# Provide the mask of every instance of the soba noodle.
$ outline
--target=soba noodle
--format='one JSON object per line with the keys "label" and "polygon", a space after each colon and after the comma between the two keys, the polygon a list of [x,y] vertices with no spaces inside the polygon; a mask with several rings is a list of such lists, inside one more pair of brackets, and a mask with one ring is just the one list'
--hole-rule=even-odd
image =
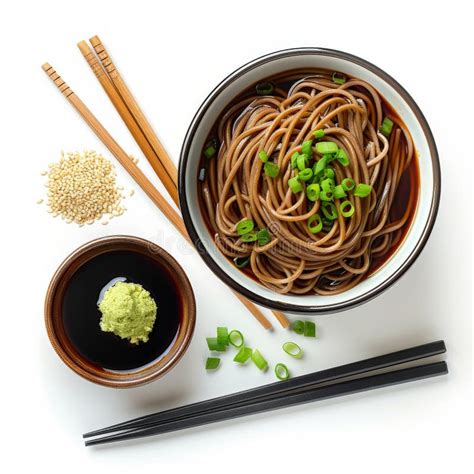
{"label": "soba noodle", "polygon": [[[354,287],[372,271],[375,262],[390,254],[400,242],[414,212],[413,195],[418,192],[411,183],[405,212],[395,216],[392,209],[402,177],[414,158],[413,142],[402,121],[392,112],[386,110],[381,96],[369,83],[350,77],[342,84],[336,84],[329,71],[315,71],[309,76],[295,75],[273,80],[275,87],[269,95],[248,94],[237,99],[220,118],[216,127],[215,155],[206,160],[206,173],[201,185],[203,211],[220,250],[228,257],[247,264],[246,271],[262,284],[278,293],[333,295]],[[308,140],[334,143],[347,154],[350,163],[345,166],[335,159],[330,162],[336,185],[346,178],[373,187],[368,197],[358,197],[347,191],[347,197],[333,201],[338,212],[335,220],[323,219],[323,229],[314,234],[307,223],[315,213],[323,217],[321,199],[310,201],[305,191],[310,182],[301,181],[302,191],[294,192],[288,182],[300,172],[292,167],[292,157]],[[269,240],[244,242],[236,226],[245,219],[252,220],[255,230],[267,229]],[[261,150],[279,169],[277,177],[270,177],[264,171],[264,162],[258,157]],[[387,137],[379,131],[388,112],[394,127]],[[349,217],[342,216],[340,205],[345,199],[351,202],[354,213]],[[313,147],[310,167],[322,158]],[[324,130],[324,138],[317,140],[313,134],[317,130]]]}

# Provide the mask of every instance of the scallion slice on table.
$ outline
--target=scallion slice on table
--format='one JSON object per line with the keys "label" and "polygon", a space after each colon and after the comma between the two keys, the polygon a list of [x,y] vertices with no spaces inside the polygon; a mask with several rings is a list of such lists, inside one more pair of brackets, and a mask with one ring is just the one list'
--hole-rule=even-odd
{"label": "scallion slice on table", "polygon": [[296,320],[292,323],[291,328],[296,334],[302,335],[304,332],[304,322],[300,320]]}
{"label": "scallion slice on table", "polygon": [[303,356],[303,351],[299,345],[293,342],[285,342],[282,347],[284,351],[285,352],[289,355],[294,358],[299,359]]}
{"label": "scallion slice on table", "polygon": [[252,220],[248,219],[243,219],[237,224],[236,228],[237,234],[242,236],[243,235],[248,233],[252,231],[254,227],[254,224]]}
{"label": "scallion slice on table", "polygon": [[251,348],[243,346],[242,346],[236,355],[233,360],[238,363],[243,364],[245,364],[251,357],[253,352]]}
{"label": "scallion slice on table", "polygon": [[237,257],[233,259],[234,263],[237,268],[244,268],[248,265],[250,261],[250,257],[246,256],[247,257]]}
{"label": "scallion slice on table", "polygon": [[256,349],[252,352],[251,358],[254,363],[259,369],[263,371],[267,370],[268,366],[267,362],[260,352]]}
{"label": "scallion slice on table", "polygon": [[244,342],[244,338],[241,332],[237,330],[233,329],[235,330],[230,331],[228,338],[230,344],[235,347],[237,348],[241,348],[243,346]]}
{"label": "scallion slice on table", "polygon": [[224,345],[227,346],[229,345],[229,339],[228,328],[226,327],[217,327],[217,340],[218,344]]}
{"label": "scallion slice on table", "polygon": [[304,330],[303,335],[306,337],[316,337],[316,326],[314,322],[309,321],[305,321],[304,324]]}
{"label": "scallion slice on table", "polygon": [[214,351],[221,352],[225,352],[227,347],[223,344],[219,344],[217,337],[208,337],[206,339],[209,350]]}
{"label": "scallion slice on table", "polygon": [[320,142],[316,143],[315,147],[317,152],[322,155],[328,154],[332,154],[337,153],[338,149],[337,143],[326,141],[324,142]]}
{"label": "scallion slice on table", "polygon": [[220,358],[212,357],[208,357],[206,361],[205,369],[208,370],[214,370],[218,368],[220,364]]}
{"label": "scallion slice on table", "polygon": [[383,120],[382,124],[379,129],[381,133],[387,137],[391,136],[390,135],[394,124],[392,120],[387,117],[386,116]]}
{"label": "scallion slice on table", "polygon": [[362,198],[366,197],[371,193],[372,189],[370,185],[362,183],[359,183],[355,188],[354,192],[354,196],[356,196]]}
{"label": "scallion slice on table", "polygon": [[275,178],[278,176],[279,172],[279,167],[275,163],[268,161],[267,161],[264,166],[264,171],[265,175],[271,178]]}
{"label": "scallion slice on table", "polygon": [[289,379],[290,376],[289,371],[286,365],[282,363],[277,363],[275,366],[274,370],[276,377],[280,380],[285,380]]}

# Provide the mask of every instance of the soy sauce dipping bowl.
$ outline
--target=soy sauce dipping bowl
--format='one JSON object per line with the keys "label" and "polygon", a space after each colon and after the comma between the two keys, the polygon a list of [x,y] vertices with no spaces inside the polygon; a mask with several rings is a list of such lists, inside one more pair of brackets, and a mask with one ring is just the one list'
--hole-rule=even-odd
{"label": "soy sauce dipping bowl", "polygon": [[[102,238],[89,242],[69,255],[59,267],[50,282],[45,301],[45,321],[48,336],[55,351],[66,365],[85,379],[101,385],[118,388],[136,387],[160,378],[174,367],[184,354],[191,340],[195,326],[196,310],[194,294],[190,283],[183,269],[173,257],[154,243],[137,237],[120,235]],[[101,314],[97,306],[101,290],[117,277],[129,282],[138,283],[151,293],[157,304],[157,317],[148,342],[135,345],[109,332],[102,332],[99,325]]]}

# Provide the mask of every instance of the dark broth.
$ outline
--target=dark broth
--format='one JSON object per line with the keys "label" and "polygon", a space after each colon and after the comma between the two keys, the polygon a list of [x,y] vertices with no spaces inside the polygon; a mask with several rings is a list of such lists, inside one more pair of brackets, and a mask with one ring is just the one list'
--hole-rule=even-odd
{"label": "dark broth", "polygon": [[[167,271],[145,256],[138,253],[126,251],[114,251],[95,257],[80,267],[71,279],[65,292],[62,309],[63,322],[66,333],[72,344],[83,357],[103,368],[114,370],[130,370],[143,366],[155,360],[167,351],[178,332],[181,308],[178,290],[174,285],[174,280]],[[104,286],[116,277],[123,277],[128,282],[139,283],[151,294],[157,305],[157,319],[146,343],[133,344],[109,332],[103,332],[99,325],[101,314],[97,306],[99,295]]]}
{"label": "dark broth", "polygon": [[[381,257],[372,259],[370,269],[366,276],[367,277],[371,275],[387,263],[404,241],[413,221],[414,216],[416,212],[420,189],[420,182],[418,158],[415,147],[415,154],[409,166],[402,175],[399,184],[390,213],[392,221],[402,217],[406,209],[410,208],[410,213],[406,223],[401,230],[401,234],[397,244],[392,246],[390,250]],[[308,69],[303,70],[291,71],[262,80],[258,83],[271,82],[275,87],[287,92],[292,85],[298,80],[306,76],[323,71],[320,69],[316,70]],[[235,104],[240,101],[255,94],[256,83],[232,100],[221,114],[211,129],[205,143],[217,136],[217,129],[220,121],[225,112]],[[202,196],[202,192],[198,192],[200,209],[210,235],[215,235]],[[383,116],[387,115],[396,117],[403,123],[399,115],[387,100],[379,93],[382,102]],[[251,269],[244,267],[241,271],[251,278],[257,281]],[[202,159],[199,169],[205,166],[205,158]],[[199,182],[199,171],[196,178]],[[348,79],[351,77],[346,75]]]}

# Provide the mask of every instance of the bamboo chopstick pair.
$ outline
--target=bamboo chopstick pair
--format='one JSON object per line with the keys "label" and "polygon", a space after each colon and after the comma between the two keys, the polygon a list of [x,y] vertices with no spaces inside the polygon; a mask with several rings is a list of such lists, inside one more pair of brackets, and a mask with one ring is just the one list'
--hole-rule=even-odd
{"label": "bamboo chopstick pair", "polygon": [[[119,114],[157,175],[162,182],[175,204],[179,206],[177,182],[177,169],[164,148],[161,144],[146,118],[111,60],[99,37],[95,36],[89,40],[94,50],[84,41],[78,42],[78,47],[101,84]],[[186,239],[190,240],[183,222],[179,215],[114,139],[87,107],[48,63],[41,67],[109,150],[167,218]],[[271,329],[272,325],[256,306],[238,293],[234,293],[265,329]],[[282,327],[287,328],[289,323],[284,314],[277,311],[272,311]]]}

